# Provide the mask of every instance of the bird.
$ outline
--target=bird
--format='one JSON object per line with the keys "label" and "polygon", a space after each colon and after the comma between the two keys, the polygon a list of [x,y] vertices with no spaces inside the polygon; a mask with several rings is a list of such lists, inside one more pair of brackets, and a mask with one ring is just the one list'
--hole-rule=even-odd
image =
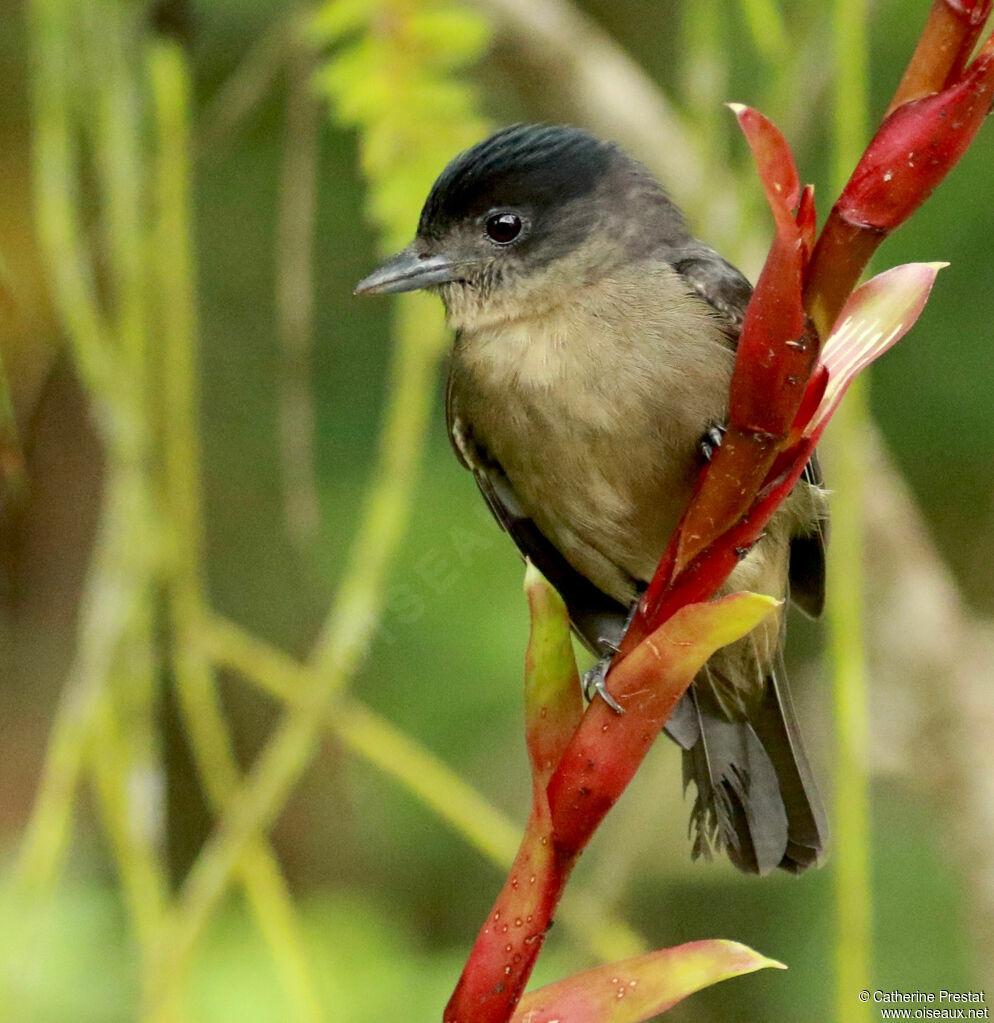
{"label": "bird", "polygon": [[[423,206],[413,242],[356,285],[356,294],[388,294],[423,289],[440,295],[453,336],[446,390],[446,419],[452,446],[502,527],[563,597],[575,633],[604,668],[617,650],[631,616],[687,504],[696,480],[721,436],[737,342],[752,289],[747,279],[717,252],[691,234],[681,212],[649,170],[615,144],[569,125],[515,124],[494,134],[456,156],[438,176]],[[822,860],[828,841],[826,815],[803,744],[783,669],[784,615],[782,611],[739,641],[716,652],[697,675],[664,728],[683,751],[683,786],[695,785],[689,830],[694,859],[723,850],[744,873],[800,872]],[[814,618],[824,609],[828,509],[820,470],[816,458],[719,592],[754,590],[795,604]]]}

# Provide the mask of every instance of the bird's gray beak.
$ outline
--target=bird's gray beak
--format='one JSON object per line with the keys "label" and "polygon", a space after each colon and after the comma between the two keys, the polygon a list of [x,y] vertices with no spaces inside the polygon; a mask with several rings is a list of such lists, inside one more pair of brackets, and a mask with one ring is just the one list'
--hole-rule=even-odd
{"label": "bird's gray beak", "polygon": [[408,246],[371,274],[359,282],[354,289],[354,294],[391,294],[416,290],[460,279],[459,271],[460,265],[441,255],[418,254],[412,246]]}

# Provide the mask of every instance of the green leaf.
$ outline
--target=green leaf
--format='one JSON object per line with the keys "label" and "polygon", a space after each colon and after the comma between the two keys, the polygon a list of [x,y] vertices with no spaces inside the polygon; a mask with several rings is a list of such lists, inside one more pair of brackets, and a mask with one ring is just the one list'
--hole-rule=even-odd
{"label": "green leaf", "polygon": [[581,719],[583,710],[579,681],[570,635],[568,614],[562,599],[531,562],[526,567],[525,586],[531,617],[531,630],[525,665],[525,704],[527,741],[535,784],[543,789]]}
{"label": "green leaf", "polygon": [[432,62],[435,67],[453,69],[466,65],[480,58],[488,47],[491,35],[488,24],[475,13],[465,9],[451,7],[421,11],[411,17],[409,25],[412,41],[432,56]]}
{"label": "green leaf", "polygon": [[363,27],[370,21],[373,10],[367,0],[333,0],[322,5],[309,23],[308,34],[315,43],[324,44],[332,44],[342,37]]}

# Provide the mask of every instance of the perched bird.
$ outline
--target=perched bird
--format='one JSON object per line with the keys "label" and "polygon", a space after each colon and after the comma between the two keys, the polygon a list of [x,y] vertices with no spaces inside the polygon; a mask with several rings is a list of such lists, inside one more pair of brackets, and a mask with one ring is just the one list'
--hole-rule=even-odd
{"label": "perched bird", "polygon": [[[614,146],[570,126],[518,125],[499,132],[455,158],[437,179],[424,205],[414,242],[355,287],[363,295],[428,289],[441,295],[455,338],[447,384],[447,421],[455,453],[471,472],[497,520],[564,597],[576,634],[604,661],[616,650],[636,601],[652,576],[725,417],[736,343],[752,287],[732,265],[689,233],[680,212],[646,168]],[[711,656],[665,728],[684,751],[684,781],[697,785],[691,821],[695,857],[722,846],[741,870],[764,874],[777,867],[797,873],[817,861],[827,842],[825,816],[803,748],[782,668],[783,615]],[[812,463],[761,537],[736,567],[723,591],[747,589],[793,600],[812,616],[823,609],[827,514],[816,463]]]}

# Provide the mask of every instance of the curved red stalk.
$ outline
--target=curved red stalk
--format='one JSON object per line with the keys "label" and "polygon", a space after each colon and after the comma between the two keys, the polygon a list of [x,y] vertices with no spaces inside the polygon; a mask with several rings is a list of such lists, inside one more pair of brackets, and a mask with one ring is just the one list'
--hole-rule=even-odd
{"label": "curved red stalk", "polygon": [[[609,676],[611,691],[627,711],[617,716],[602,700],[593,701],[565,745],[558,730],[549,756],[535,782],[532,816],[512,873],[479,938],[445,1015],[447,1023],[501,1023],[511,1018],[574,862],[628,782],[695,673],[673,668],[680,650],[659,645],[684,614],[701,615],[721,604],[703,604],[727,578],[742,552],[755,540],[804,469],[826,420],[804,432],[825,391],[825,373],[813,375],[818,349],[880,240],[917,208],[968,147],[989,108],[994,87],[994,35],[964,74],[960,75],[992,0],[939,0],[897,96],[907,100],[884,121],[812,248],[815,220],[811,189],[800,190],[787,145],[769,121],[744,107],[735,110],[754,152],[778,231],[747,314],[731,386],[728,434],[705,473],[640,605]],[[688,632],[684,646],[700,641],[706,627],[699,622]],[[933,82],[944,90],[920,99]]]}

